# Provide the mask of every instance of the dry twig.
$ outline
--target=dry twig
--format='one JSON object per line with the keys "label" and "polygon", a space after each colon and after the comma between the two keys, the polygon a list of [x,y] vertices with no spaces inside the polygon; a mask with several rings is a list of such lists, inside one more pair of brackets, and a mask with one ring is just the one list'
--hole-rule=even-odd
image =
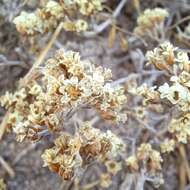
{"label": "dry twig", "polygon": [[187,177],[190,182],[190,168],[188,159],[186,153],[184,145],[179,145],[179,151],[183,160],[186,171]]}
{"label": "dry twig", "polygon": [[114,11],[111,17],[112,18],[110,18],[104,22],[97,26],[94,26],[94,31],[85,32],[84,35],[87,37],[93,37],[98,34],[102,32],[111,24],[112,24],[113,20],[114,20],[118,17],[120,13],[127,1],[128,0],[121,0],[119,4]]}
{"label": "dry twig", "polygon": [[15,173],[13,169],[11,167],[3,158],[3,157],[0,156],[0,163],[7,172],[8,173],[10,177],[14,178],[15,177]]}

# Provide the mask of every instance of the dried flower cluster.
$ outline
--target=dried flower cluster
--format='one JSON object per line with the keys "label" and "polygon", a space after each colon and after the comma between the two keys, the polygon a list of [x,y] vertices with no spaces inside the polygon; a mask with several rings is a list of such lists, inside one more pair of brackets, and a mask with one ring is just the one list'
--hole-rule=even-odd
{"label": "dried flower cluster", "polygon": [[56,28],[59,23],[63,21],[63,28],[67,31],[71,31],[82,32],[88,29],[88,25],[86,21],[82,19],[82,16],[88,16],[94,13],[94,12],[102,10],[102,7],[101,0],[89,0],[91,1],[83,0],[60,0],[60,2],[52,1],[54,0],[49,0],[46,5],[42,8],[35,11],[36,12],[29,13],[24,11],[18,16],[14,19],[14,23],[16,24],[16,27],[19,32],[24,35],[32,36],[36,34],[42,34],[52,30],[52,29]]}
{"label": "dried flower cluster", "polygon": [[44,161],[44,166],[48,166],[50,170],[51,170],[57,173],[61,176],[66,180],[70,179],[76,174],[77,176],[77,171],[80,168],[85,166],[91,162],[95,159],[99,159],[112,158],[118,155],[125,150],[125,146],[121,139],[120,139],[110,131],[104,133],[99,130],[92,127],[89,122],[87,122],[82,124],[79,128],[77,132],[74,136],[67,134],[63,134],[56,139],[54,143],[56,145],[52,148],[46,149],[42,157]]}
{"label": "dried flower cluster", "polygon": [[59,50],[53,59],[49,59],[46,63],[44,73],[44,80],[46,84],[47,88],[47,98],[51,101],[53,105],[57,105],[59,107],[71,107],[76,108],[82,105],[90,106],[95,107],[98,111],[104,118],[113,120],[118,121],[126,121],[126,115],[121,113],[122,106],[126,101],[126,97],[124,94],[124,89],[121,87],[112,87],[110,82],[111,76],[111,69],[104,69],[101,67],[97,67],[88,61],[81,61],[79,54],[71,51],[69,52],[64,52],[63,50]]}
{"label": "dried flower cluster", "polygon": [[[86,15],[87,16],[97,11],[101,11],[102,9],[102,5],[101,0],[74,0],[75,5],[79,7],[79,10],[82,15]],[[64,4],[65,2],[66,1],[62,0],[63,2]],[[71,2],[73,2],[72,0]]]}
{"label": "dried flower cluster", "polygon": [[171,152],[174,148],[176,143],[179,142],[183,143],[187,143],[188,139],[190,135],[190,129],[189,125],[190,119],[189,115],[190,95],[190,89],[189,91],[190,83],[190,73],[189,75],[190,67],[190,61],[188,56],[186,52],[184,52],[179,49],[175,47],[169,42],[165,42],[156,48],[152,51],[148,51],[146,55],[149,64],[153,64],[157,69],[164,71],[169,75],[169,82],[165,82],[165,83],[159,86],[151,87],[150,88],[145,84],[137,88],[137,92],[144,96],[147,102],[151,103],[153,101],[158,103],[160,102],[165,103],[169,102],[171,107],[176,107],[177,111],[177,116],[173,117],[169,125],[168,130],[170,133],[174,135],[174,139],[166,140],[161,146],[162,152]]}
{"label": "dried flower cluster", "polygon": [[[105,163],[106,168],[108,173],[113,174],[111,175],[116,175],[118,172],[122,170],[122,166],[121,162],[118,162],[114,160],[107,160]],[[124,145],[122,142],[122,147],[124,147]]]}
{"label": "dried flower cluster", "polygon": [[160,148],[161,148],[161,152],[164,153],[169,153],[173,151],[175,147],[175,141],[172,139],[165,139],[163,143],[161,143]]}
{"label": "dried flower cluster", "polygon": [[70,114],[84,107],[95,107],[99,113],[103,118],[114,121],[121,121],[125,122],[126,118],[126,114],[121,113],[122,106],[126,101],[126,96],[124,95],[124,91],[122,87],[112,87],[109,81],[111,77],[111,71],[108,69],[104,69],[101,67],[97,67],[88,61],[81,61],[78,53],[70,51],[66,52],[62,50],[58,50],[55,55],[55,57],[48,60],[42,70],[42,77],[36,81],[31,82],[13,94],[7,92],[0,100],[2,106],[4,106],[10,113],[7,123],[11,127],[13,127],[13,131],[17,134],[17,138],[20,142],[26,138],[33,140],[38,140],[46,129],[50,132],[59,131],[62,126],[63,120],[67,122],[70,117]]}
{"label": "dried flower cluster", "polygon": [[2,97],[0,101],[2,106],[4,106],[8,111],[9,109],[9,116],[7,120],[7,126],[14,129],[12,130],[16,133],[18,141],[22,141],[26,138],[33,140],[37,140],[39,137],[38,138],[38,133],[44,129],[43,125],[45,114],[45,101],[44,97],[45,95],[42,91],[42,87],[38,84],[35,82],[31,83],[25,87],[20,89],[13,94],[8,92]]}
{"label": "dried flower cluster", "polygon": [[104,188],[108,188],[112,183],[112,181],[111,176],[107,173],[102,173],[100,177],[100,186]]}
{"label": "dried flower cluster", "polygon": [[164,24],[165,18],[169,16],[169,14],[167,10],[160,8],[156,8],[154,9],[147,9],[138,17],[137,22],[138,26],[135,28],[134,32],[139,35],[142,36],[147,36],[153,38],[159,37],[159,33],[163,31],[162,29]]}
{"label": "dried flower cluster", "polygon": [[[0,173],[0,190],[12,188],[36,189],[33,184],[27,188],[23,186],[17,188],[13,182],[3,178],[8,174],[12,178],[17,172],[17,164],[19,159],[23,158],[22,161],[34,164],[23,157],[31,150],[41,155],[44,167],[54,173],[54,177],[60,177],[63,182],[60,186],[66,189],[122,189],[148,190],[160,187],[162,189],[188,189],[190,181],[189,151],[190,129],[190,57],[189,53],[190,27],[188,12],[190,8],[187,0],[183,2],[171,1],[158,1],[122,0],[118,1],[94,0],[58,0],[22,1],[1,0],[0,5],[0,23],[1,27],[0,34],[3,38],[0,57],[0,71],[10,67],[9,72],[2,73],[3,87],[7,85],[7,75],[10,71],[15,75],[10,79],[18,78],[31,66],[26,76],[17,83],[16,91],[6,92],[0,99],[0,104],[7,112],[0,125],[0,141],[5,137],[5,133],[12,132],[11,139],[15,136],[17,141],[21,142],[26,141],[45,147],[43,150],[35,150],[33,145],[25,148],[11,163],[8,152],[0,156],[0,164],[4,168]],[[79,52],[65,51],[67,49],[80,51],[82,57],[88,57],[96,63],[102,63],[114,69],[116,77],[113,82],[111,70],[95,64],[92,61],[81,59]],[[173,181],[165,185],[163,176]],[[15,33],[15,29],[25,38],[19,38]],[[64,47],[53,54],[51,53],[59,47]],[[7,149],[7,143],[2,143],[2,147]],[[10,152],[16,147],[10,146]],[[52,189],[52,187],[43,187],[43,189]],[[5,13],[9,9],[11,14]],[[33,65],[29,64],[36,59]],[[38,178],[37,184],[42,181]],[[77,34],[75,38],[71,33]],[[5,111],[1,109],[0,115]],[[137,18],[135,24],[133,18]],[[171,42],[175,42],[175,47]],[[26,52],[29,47],[30,52]],[[46,57],[51,57],[44,61]],[[20,151],[15,151],[14,155]],[[58,183],[53,188],[57,188]]]}
{"label": "dried flower cluster", "polygon": [[[161,170],[161,164],[163,161],[159,151],[162,153],[169,153],[173,151],[177,147],[179,143],[187,144],[190,136],[190,119],[189,112],[190,94],[189,85],[190,77],[189,73],[190,69],[190,61],[187,53],[175,47],[169,42],[164,42],[157,47],[152,51],[148,51],[146,55],[147,61],[148,61],[147,65],[153,64],[158,70],[163,71],[166,75],[166,80],[170,81],[163,84],[148,87],[146,83],[136,88],[136,93],[133,89],[133,93],[143,96],[143,104],[147,106],[158,105],[166,108],[175,110],[174,113],[168,123],[167,132],[162,136],[164,137],[163,141],[159,143],[161,149],[158,151],[152,149],[150,144],[141,144],[139,148],[137,148],[136,154],[129,157],[126,161],[127,165],[133,170],[137,171],[140,169],[145,168],[148,173],[156,177]],[[163,181],[161,180],[159,183]]]}
{"label": "dried flower cluster", "polygon": [[64,10],[62,6],[58,3],[55,1],[50,1],[52,0],[48,1],[45,7],[41,9],[38,9],[36,12],[28,13],[24,11],[17,17],[14,20],[15,25],[16,23],[16,27],[19,32],[24,35],[34,35],[38,33],[43,33],[47,32],[52,29],[55,28],[62,18],[64,18]]}
{"label": "dried flower cluster", "polygon": [[127,165],[133,170],[138,170],[140,166],[142,164],[144,165],[140,167],[148,168],[149,172],[154,172],[161,171],[161,164],[163,161],[163,160],[160,154],[157,150],[152,149],[151,145],[146,143],[142,143],[138,148],[136,154],[129,157],[126,160]]}

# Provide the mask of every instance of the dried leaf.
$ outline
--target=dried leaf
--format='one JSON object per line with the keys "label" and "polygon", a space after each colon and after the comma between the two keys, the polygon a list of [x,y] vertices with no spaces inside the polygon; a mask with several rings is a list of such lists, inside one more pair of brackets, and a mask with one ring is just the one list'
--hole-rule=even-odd
{"label": "dried leaf", "polygon": [[128,42],[126,38],[123,34],[120,33],[119,37],[120,39],[120,46],[122,51],[126,52],[128,49]]}
{"label": "dried leaf", "polygon": [[109,32],[108,41],[108,47],[111,48],[112,48],[115,41],[116,35],[116,28],[115,24],[114,24]]}

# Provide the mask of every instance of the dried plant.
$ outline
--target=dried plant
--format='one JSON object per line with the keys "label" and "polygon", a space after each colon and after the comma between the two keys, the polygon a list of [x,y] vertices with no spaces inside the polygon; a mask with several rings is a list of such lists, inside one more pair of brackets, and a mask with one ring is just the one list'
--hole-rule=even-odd
{"label": "dried plant", "polygon": [[112,159],[120,154],[125,151],[125,146],[123,142],[119,138],[109,131],[103,133],[99,130],[94,128],[88,123],[83,123],[77,132],[73,137],[67,134],[63,134],[56,139],[54,143],[56,145],[50,149],[46,149],[42,157],[44,161],[44,166],[48,166],[52,171],[56,172],[65,179],[67,180],[72,178],[74,174],[76,174],[78,170],[91,162],[96,159],[104,160],[107,159]]}
{"label": "dried plant", "polygon": [[141,36],[146,37],[149,39],[152,39],[157,41],[161,41],[165,40],[164,27],[164,22],[165,20],[169,15],[168,11],[164,9],[160,8],[157,8],[153,9],[147,9],[138,17],[137,22],[138,25],[137,26],[134,30],[135,33]]}
{"label": "dried plant", "polygon": [[156,85],[154,88],[150,87],[149,89],[145,84],[137,88],[137,92],[144,96],[148,104],[154,101],[158,103],[162,102],[163,106],[169,102],[171,108],[175,106],[176,110],[175,117],[172,118],[167,131],[174,135],[172,140],[167,140],[161,145],[163,152],[169,152],[174,149],[176,143],[184,143],[186,144],[190,134],[189,123],[189,96],[190,98],[189,83],[190,77],[189,73],[190,65],[190,61],[187,53],[182,51],[168,42],[165,42],[156,48],[152,51],[148,51],[146,55],[147,56],[148,64],[153,64],[157,68],[166,72],[169,76],[169,81],[157,87]]}
{"label": "dried plant", "polygon": [[[7,112],[3,118],[0,127],[0,141],[5,133],[12,133],[21,145],[27,142],[35,147],[40,144],[38,158],[42,160],[41,166],[56,174],[62,181],[61,189],[117,189],[138,190],[159,188],[164,189],[166,180],[173,175],[177,178],[179,172],[179,190],[184,190],[190,179],[189,157],[187,153],[190,136],[190,63],[188,52],[184,47],[189,47],[190,24],[187,17],[175,23],[175,19],[180,18],[179,12],[174,13],[170,7],[164,6],[167,2],[157,3],[151,3],[155,8],[147,8],[138,0],[132,0],[130,6],[125,6],[128,0],[122,0],[118,2],[99,0],[43,0],[32,8],[24,7],[31,11],[21,11],[22,7],[29,2],[25,1],[20,5],[16,4],[18,10],[11,17],[20,13],[13,21],[18,32],[29,39],[35,49],[35,41],[33,37],[39,36],[39,43],[44,40],[43,36],[50,40],[46,47],[41,47],[42,51],[34,63],[26,75],[18,81],[14,91],[6,91],[0,98],[0,104]],[[28,150],[15,158],[11,165],[0,155],[0,163],[12,179],[16,174],[12,168]],[[133,24],[122,22],[126,15],[132,15],[137,18],[137,23]],[[64,33],[63,39],[58,39],[63,27],[64,31],[79,33],[71,40],[70,34]],[[7,188],[2,178],[0,178],[0,190],[4,190]],[[116,75],[112,77],[112,71],[100,64],[104,62],[111,68]],[[22,55],[22,49],[16,47],[13,54],[13,58],[19,51]],[[5,56],[0,55],[0,59],[9,63]],[[125,28],[132,26],[132,33]],[[51,37],[45,34],[53,32]],[[97,47],[92,50],[97,40]],[[121,75],[126,75],[122,78],[116,79]],[[52,50],[47,57],[50,47]],[[175,41],[175,46],[170,42]],[[98,35],[104,31],[106,33]],[[183,43],[180,47],[178,43]],[[83,49],[83,45],[88,47]]]}
{"label": "dried plant", "polygon": [[87,30],[88,26],[87,22],[84,20],[79,18],[83,16],[89,16],[95,12],[98,11],[102,10],[102,7],[101,0],[82,1],[80,0],[68,0],[70,1],[64,0],[60,0],[60,2],[52,1],[54,0],[49,0],[46,5],[42,8],[38,9],[34,12],[30,13],[24,11],[18,16],[14,19],[14,23],[16,24],[16,27],[19,32],[24,35],[32,36],[36,34],[43,34],[56,28],[59,23],[63,21],[63,28],[67,31],[71,31],[82,32]]}
{"label": "dried plant", "polygon": [[78,53],[71,51],[67,52],[60,50],[56,52],[54,58],[49,59],[41,70],[41,77],[36,79],[14,93],[6,93],[1,99],[1,105],[5,107],[9,113],[9,117],[7,121],[7,126],[13,130],[17,137],[17,140],[21,142],[26,139],[34,141],[39,140],[45,135],[54,133],[60,135],[55,141],[55,147],[46,150],[42,156],[45,162],[44,166],[48,166],[51,170],[56,172],[65,179],[72,179],[76,169],[85,164],[89,160],[100,157],[113,157],[122,152],[125,146],[120,139],[109,131],[104,134],[97,129],[90,127],[88,123],[82,124],[76,132],[75,136],[65,134],[61,134],[64,128],[64,125],[68,123],[74,113],[83,108],[88,107],[94,107],[103,118],[117,122],[121,121],[125,122],[127,114],[121,113],[122,105],[126,102],[126,97],[124,91],[121,87],[112,87],[109,81],[111,78],[111,70],[100,67],[96,67],[88,61],[81,61]]}

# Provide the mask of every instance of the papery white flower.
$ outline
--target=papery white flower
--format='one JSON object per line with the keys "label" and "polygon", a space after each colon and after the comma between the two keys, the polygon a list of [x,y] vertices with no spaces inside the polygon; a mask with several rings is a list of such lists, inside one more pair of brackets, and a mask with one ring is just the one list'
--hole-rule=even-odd
{"label": "papery white flower", "polygon": [[160,146],[161,148],[161,152],[164,153],[169,153],[173,151],[175,147],[175,141],[172,139],[165,139],[163,143],[162,142]]}
{"label": "papery white flower", "polygon": [[66,104],[68,104],[71,100],[71,99],[66,92],[65,92],[61,99],[61,103]]}
{"label": "papery white flower", "polygon": [[20,15],[13,20],[14,23],[16,24],[17,30],[23,34],[33,35],[35,32],[39,32],[39,33],[43,32],[44,28],[43,29],[43,24],[42,20],[41,20],[37,17],[35,13],[28,13],[23,11]]}
{"label": "papery white flower", "polygon": [[112,148],[110,152],[110,155],[113,157],[119,156],[117,155],[123,152],[124,150],[125,152],[125,144],[122,140],[122,139],[118,137],[113,133],[109,130],[107,130],[106,134],[105,132],[105,137],[111,140]]}
{"label": "papery white flower", "polygon": [[187,53],[185,52],[180,51],[180,52],[177,53],[176,61],[180,64],[189,63],[190,64],[189,58]]}
{"label": "papery white flower", "polygon": [[53,16],[57,16],[56,17],[60,15],[60,17],[63,13],[63,9],[60,4],[55,1],[51,0],[49,0],[46,5],[44,9],[45,9],[45,11],[50,13],[52,17]]}
{"label": "papery white flower", "polygon": [[28,129],[27,128],[29,124],[29,122],[27,121],[23,122],[20,122],[16,124],[13,128],[13,132],[17,135],[17,140],[20,142],[22,142],[27,135],[27,131]]}
{"label": "papery white flower", "polygon": [[[189,96],[190,94],[188,89],[180,84],[176,82],[177,83],[175,83],[171,86],[170,86],[166,83],[163,84],[165,85],[160,86],[158,90],[160,92],[160,96],[162,99],[165,98],[169,100],[172,104],[176,104],[181,101],[187,101],[189,100]],[[175,79],[174,77],[173,79]]]}

